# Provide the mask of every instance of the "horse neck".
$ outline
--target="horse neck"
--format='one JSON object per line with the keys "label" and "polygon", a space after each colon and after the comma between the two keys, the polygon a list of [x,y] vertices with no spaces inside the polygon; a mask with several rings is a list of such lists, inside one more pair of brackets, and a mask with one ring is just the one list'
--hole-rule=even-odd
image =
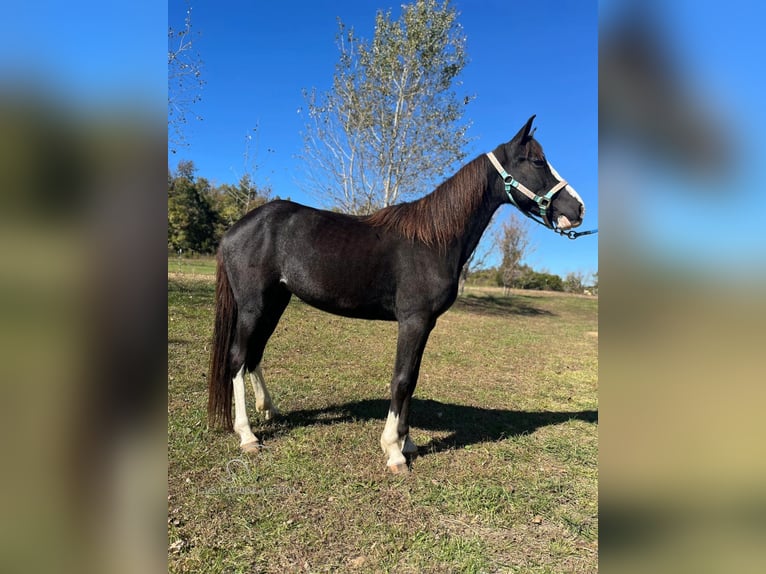
{"label": "horse neck", "polygon": [[451,251],[451,256],[456,259],[458,274],[465,263],[476,248],[483,234],[490,222],[496,210],[502,205],[503,201],[494,195],[491,185],[484,191],[484,199],[477,207],[469,219],[465,228],[465,232],[457,239]]}

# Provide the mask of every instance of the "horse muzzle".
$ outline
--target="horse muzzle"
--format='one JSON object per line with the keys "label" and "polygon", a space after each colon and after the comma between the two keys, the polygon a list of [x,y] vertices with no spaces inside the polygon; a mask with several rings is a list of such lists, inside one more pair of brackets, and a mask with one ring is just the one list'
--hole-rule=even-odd
{"label": "horse muzzle", "polygon": [[576,220],[573,224],[565,215],[560,215],[557,219],[557,228],[558,228],[564,231],[577,227],[582,224],[582,219]]}

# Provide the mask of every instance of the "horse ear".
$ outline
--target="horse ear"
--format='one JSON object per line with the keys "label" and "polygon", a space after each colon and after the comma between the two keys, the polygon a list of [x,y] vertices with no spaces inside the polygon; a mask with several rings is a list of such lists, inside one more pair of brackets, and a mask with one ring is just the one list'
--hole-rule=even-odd
{"label": "horse ear", "polygon": [[514,137],[511,141],[518,141],[520,145],[526,143],[531,137],[532,128],[532,124],[536,116],[536,114],[530,117],[526,123],[521,129]]}

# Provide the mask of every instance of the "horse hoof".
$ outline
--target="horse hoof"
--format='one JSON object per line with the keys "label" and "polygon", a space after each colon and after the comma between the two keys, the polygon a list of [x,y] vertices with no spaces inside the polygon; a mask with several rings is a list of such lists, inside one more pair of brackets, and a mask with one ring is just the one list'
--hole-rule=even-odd
{"label": "horse hoof", "polygon": [[388,465],[389,471],[394,474],[409,474],[409,469],[407,463],[399,463],[401,464]]}
{"label": "horse hoof", "polygon": [[240,446],[241,450],[246,453],[253,454],[259,452],[261,448],[261,442],[257,441],[252,441],[244,444]]}
{"label": "horse hoof", "polygon": [[276,408],[272,407],[271,409],[265,411],[264,416],[265,414],[265,420],[270,421],[277,419],[279,417],[280,413]]}
{"label": "horse hoof", "polygon": [[402,453],[405,457],[410,456],[416,456],[418,453],[418,448],[408,435],[403,443],[402,448]]}

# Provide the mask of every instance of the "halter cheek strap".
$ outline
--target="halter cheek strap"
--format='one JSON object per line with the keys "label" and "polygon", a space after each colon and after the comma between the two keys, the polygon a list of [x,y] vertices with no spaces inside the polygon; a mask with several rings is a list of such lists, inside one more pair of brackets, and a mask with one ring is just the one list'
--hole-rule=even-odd
{"label": "halter cheek strap", "polygon": [[[506,194],[513,205],[526,216],[552,229],[556,229],[549,219],[548,209],[553,198],[559,191],[568,185],[567,181],[562,179],[556,173],[556,176],[559,182],[543,196],[539,196],[510,175],[502,166],[492,152],[488,152],[487,156],[504,181]],[[511,187],[516,189],[530,199],[537,203],[542,221],[537,220],[534,215],[523,209],[518,205],[511,192]]]}

